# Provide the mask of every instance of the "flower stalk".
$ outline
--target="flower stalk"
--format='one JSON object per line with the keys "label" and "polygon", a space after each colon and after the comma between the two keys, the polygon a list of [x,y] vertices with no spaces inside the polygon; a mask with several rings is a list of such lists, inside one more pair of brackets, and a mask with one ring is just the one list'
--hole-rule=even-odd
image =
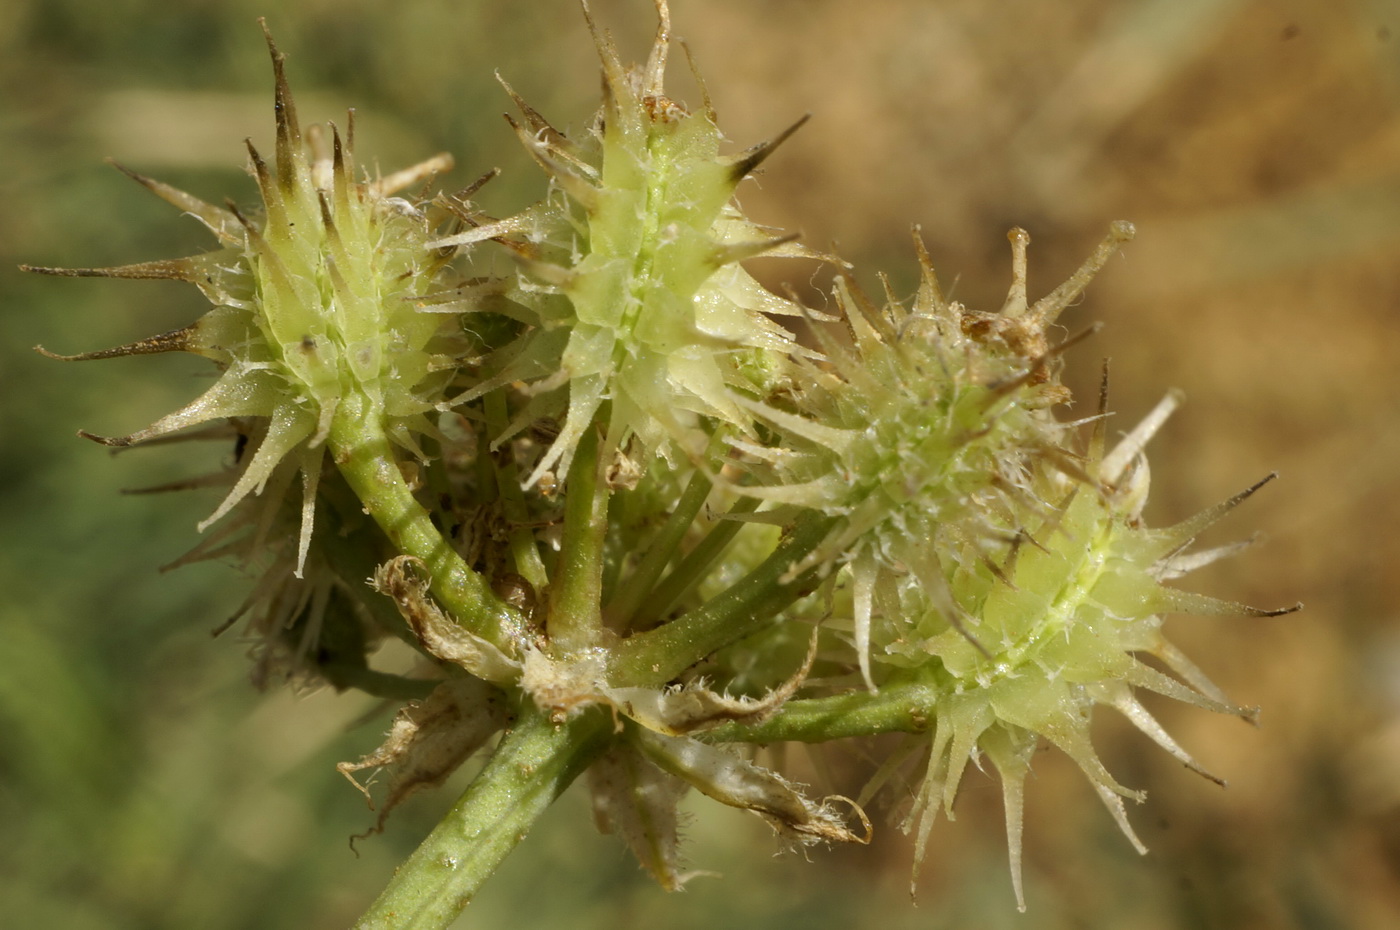
{"label": "flower stalk", "polygon": [[581,774],[604,747],[611,724],[606,715],[596,712],[578,716],[558,726],[537,710],[526,708],[460,799],[402,866],[376,901],[355,924],[355,930],[427,930],[449,926],[505,858],[514,849],[548,806]]}
{"label": "flower stalk", "polygon": [[327,441],[336,467],[371,518],[375,521],[395,550],[420,561],[435,598],[459,623],[507,653],[516,653],[525,634],[522,618],[493,592],[482,577],[471,570],[433,522],[432,517],[414,495],[380,421],[381,415],[360,398],[349,398],[334,417]]}

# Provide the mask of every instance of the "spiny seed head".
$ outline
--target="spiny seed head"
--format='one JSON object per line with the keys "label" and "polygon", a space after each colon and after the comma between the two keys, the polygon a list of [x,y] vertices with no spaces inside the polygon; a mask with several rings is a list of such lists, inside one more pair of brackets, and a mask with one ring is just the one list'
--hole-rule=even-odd
{"label": "spiny seed head", "polygon": [[161,182],[121,169],[160,197],[201,220],[221,242],[220,250],[188,258],[105,269],[31,269],[56,274],[175,279],[195,284],[214,306],[194,324],[177,331],[109,350],[64,358],[83,360],[180,349],[209,357],[223,369],[215,384],[189,405],[126,437],[91,437],[118,447],[162,438],[210,421],[231,418],[261,419],[260,442],[245,459],[231,491],[201,529],[227,514],[250,494],[260,494],[281,468],[301,472],[304,494],[297,574],[306,560],[325,440],[338,411],[353,397],[354,416],[382,418],[392,439],[417,452],[413,435],[433,429],[423,414],[434,407],[452,374],[459,328],[452,316],[421,310],[417,298],[442,289],[441,275],[454,250],[429,245],[439,234],[422,208],[393,194],[452,166],[446,155],[377,181],[362,180],[353,161],[353,113],[346,138],[337,129],[302,131],[283,68],[283,56],[267,36],[275,71],[277,133],[274,169],[249,142],[247,153],[264,202],[261,214],[249,216],[232,205],[217,207]]}
{"label": "spiny seed head", "polygon": [[[1136,849],[1146,851],[1128,823],[1122,801],[1144,796],[1119,784],[1100,762],[1089,737],[1090,712],[1095,703],[1111,706],[1186,766],[1218,783],[1166,733],[1133,694],[1142,688],[1207,709],[1252,720],[1253,712],[1232,703],[1161,635],[1161,614],[1171,612],[1260,616],[1278,614],[1170,588],[1164,582],[1240,548],[1236,546],[1188,554],[1194,536],[1254,490],[1174,527],[1155,530],[1141,525],[1140,514],[1148,487],[1142,446],[1178,401],[1173,394],[1113,450],[1103,453],[1101,427],[1085,461],[1092,483],[1072,486],[1059,471],[1041,470],[1031,481],[1047,499],[1059,489],[1060,501],[991,557],[984,546],[969,544],[947,550],[938,584],[929,588],[913,575],[881,577],[872,593],[875,615],[870,653],[882,680],[919,680],[943,695],[927,710],[933,722],[927,766],[904,828],[917,828],[917,859],[921,859],[937,809],[950,810],[966,765],[985,752],[1002,776],[1014,884],[1021,907],[1020,842],[1023,783],[1034,747],[1043,738],[1072,756]],[[1140,661],[1139,655],[1152,655],[1175,674],[1174,678]]]}
{"label": "spiny seed head", "polygon": [[738,440],[735,447],[748,457],[752,482],[735,490],[775,504],[813,509],[840,520],[808,564],[850,565],[855,593],[855,635],[865,681],[873,689],[868,646],[873,591],[907,577],[928,588],[942,588],[941,555],[951,545],[993,549],[1021,528],[1007,515],[1043,507],[1029,478],[1044,463],[1073,470],[1071,458],[1059,452],[1062,428],[1048,409],[1068,398],[1057,379],[1058,355],[1067,344],[1051,346],[1046,330],[1107,257],[1132,234],[1128,224],[1116,224],[1092,258],[1068,284],[1032,307],[1026,306],[1025,285],[1027,234],[1013,230],[1013,285],[1001,314],[977,313],[943,297],[923,243],[915,236],[923,280],[910,305],[891,297],[879,308],[849,278],[839,278],[835,294],[845,332],[833,332],[834,325],[813,325],[824,358],[795,366],[790,392],[768,401],[742,401],[747,410],[769,427],[777,441],[764,445]]}
{"label": "spiny seed head", "polygon": [[658,451],[696,459],[709,441],[701,420],[725,424],[741,434],[751,431],[751,418],[734,397],[775,376],[794,340],[764,314],[797,312],[792,304],[761,289],[737,264],[757,254],[805,254],[786,237],[773,237],[743,218],[730,201],[736,186],[774,147],[761,146],[736,158],[720,156],[721,137],[709,105],[693,112],[665,95],[663,80],[671,39],[665,3],[658,4],[662,22],[648,61],[642,68],[626,69],[609,37],[592,28],[603,68],[604,103],[592,128],[581,140],[568,139],[507,87],[523,117],[511,122],[528,152],[550,177],[552,192],[546,202],[518,217],[442,240],[442,245],[498,237],[521,261],[523,280],[511,297],[532,327],[490,377],[456,401],[468,402],[499,386],[523,380],[535,401],[529,416],[553,416],[563,422],[558,435],[526,480],[527,487],[567,468],[581,437],[609,403],[601,468],[626,447],[642,466]]}

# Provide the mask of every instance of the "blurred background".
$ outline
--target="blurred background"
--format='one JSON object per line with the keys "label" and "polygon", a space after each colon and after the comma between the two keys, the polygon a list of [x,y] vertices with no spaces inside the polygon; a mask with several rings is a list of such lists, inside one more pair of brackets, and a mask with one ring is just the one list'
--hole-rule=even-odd
{"label": "blurred background", "polygon": [[[916,908],[907,899],[910,842],[884,820],[872,848],[783,856],[759,821],[698,804],[688,831],[693,866],[724,873],[670,897],[651,885],[614,839],[596,836],[581,793],[559,802],[467,912],[461,926],[1072,928],[1389,928],[1400,926],[1400,273],[1400,3],[1380,0],[673,0],[676,31],[687,39],[736,148],[770,137],[806,111],[815,115],[741,195],[749,214],[854,260],[872,289],[879,268],[907,291],[916,271],[907,228],[919,223],[946,287],[971,307],[997,309],[1009,280],[1008,228],[1030,231],[1033,298],[1071,273],[1115,218],[1135,221],[1140,233],[1065,318],[1070,330],[1101,319],[1108,329],[1073,352],[1071,383],[1091,399],[1101,357],[1113,358],[1113,408],[1123,429],[1174,386],[1189,402],[1153,443],[1153,523],[1176,521],[1277,470],[1283,477],[1212,533],[1216,543],[1264,530],[1263,545],[1187,580],[1187,587],[1269,608],[1304,600],[1305,612],[1275,619],[1171,618],[1167,632],[1239,702],[1263,706],[1262,728],[1159,701],[1151,707],[1194,755],[1231,783],[1225,791],[1189,773],[1122,722],[1101,713],[1095,731],[1108,768],[1151,798],[1130,814],[1152,854],[1136,857],[1068,758],[1042,753],[1027,791],[1027,916],[1014,912],[996,780],[973,773],[964,783],[957,821],[936,826]],[[214,201],[251,199],[241,139],[271,147],[271,75],[255,16],[269,15],[306,121],[358,110],[360,155],[387,172],[445,149],[462,185],[493,166],[506,170],[480,197],[499,214],[529,203],[540,181],[504,123],[495,69],[559,127],[582,127],[596,102],[597,62],[573,0],[300,0],[274,5],[248,0],[2,0],[0,14],[0,584],[0,904],[7,926],[34,928],[336,928],[348,926],[461,787],[411,800],[354,856],[345,841],[373,816],[332,765],[375,747],[391,712],[364,699],[254,692],[238,636],[208,637],[239,603],[246,580],[226,566],[158,571],[188,548],[214,501],[197,493],[143,497],[120,493],[208,470],[223,450],[178,447],[111,455],[73,431],[126,434],[193,396],[207,371],[195,360],[161,357],[67,366],[30,352],[98,349],[185,324],[201,311],[201,299],[184,285],[25,277],[15,264],[94,266],[189,254],[209,246],[205,232],[102,163],[104,155]],[[643,57],[655,17],[649,0],[592,0],[630,57]],[[755,269],[773,286],[808,287],[813,268],[772,262]],[[683,62],[675,63],[673,97],[700,102]]]}

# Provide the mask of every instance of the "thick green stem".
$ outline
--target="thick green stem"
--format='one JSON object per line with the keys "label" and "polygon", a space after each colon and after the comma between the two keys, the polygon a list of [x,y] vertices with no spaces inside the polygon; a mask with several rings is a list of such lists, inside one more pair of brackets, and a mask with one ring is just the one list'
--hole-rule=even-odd
{"label": "thick green stem", "polygon": [[602,580],[609,494],[606,483],[599,474],[597,433],[590,429],[585,432],[577,447],[567,478],[563,531],[556,568],[551,579],[547,633],[555,647],[566,652],[594,646],[602,628]]}
{"label": "thick green stem", "polygon": [[449,926],[507,855],[519,843],[542,813],[603,749],[613,731],[611,717],[599,711],[586,712],[558,726],[533,706],[526,709],[455,806],[399,869],[385,891],[355,925],[355,930],[440,930]]}
{"label": "thick green stem", "polygon": [[649,543],[649,548],[604,612],[611,626],[619,631],[630,627],[633,615],[653,591],[654,586],[694,522],[713,486],[712,481],[698,469],[691,477],[674,510],[663,527]]}
{"label": "thick green stem", "polygon": [[[656,587],[652,596],[638,608],[632,620],[632,627],[645,629],[667,614],[704,579],[714,564],[737,534],[746,524],[739,520],[721,520],[681,561]],[[758,499],[745,497],[739,500],[729,511],[729,515],[738,515],[753,512],[761,503]]]}
{"label": "thick green stem", "polygon": [[666,682],[719,649],[760,629],[774,614],[811,591],[819,579],[821,566],[813,567],[791,578],[785,577],[825,539],[836,519],[810,514],[804,517],[766,560],[724,592],[700,608],[658,628],[632,636],[617,647],[610,680],[616,686],[652,686]]}
{"label": "thick green stem", "polygon": [[842,738],[875,735],[888,732],[922,732],[932,724],[931,712],[943,692],[929,685],[915,681],[884,685],[877,694],[862,690],[828,697],[788,701],[777,713],[758,724],[727,723],[703,733],[704,740],[718,743],[733,742],[770,743],[786,741],[821,742]]}
{"label": "thick green stem", "polygon": [[381,413],[364,398],[345,397],[333,421],[328,441],[336,466],[367,511],[398,551],[422,561],[434,597],[460,624],[512,655],[524,633],[520,616],[494,594],[485,580],[470,568],[434,524],[427,510],[418,502],[398,466],[397,457],[384,432]]}

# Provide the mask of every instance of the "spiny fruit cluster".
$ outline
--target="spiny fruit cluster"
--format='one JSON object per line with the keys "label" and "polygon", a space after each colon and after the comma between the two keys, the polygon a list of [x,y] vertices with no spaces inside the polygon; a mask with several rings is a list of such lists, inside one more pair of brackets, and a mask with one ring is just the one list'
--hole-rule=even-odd
{"label": "spiny fruit cluster", "polygon": [[[603,64],[604,104],[587,131],[569,138],[508,89],[522,116],[511,125],[550,183],[538,205],[501,220],[471,203],[477,188],[399,198],[452,165],[445,155],[385,178],[370,178],[353,161],[353,127],[302,130],[274,44],[277,132],[274,165],[248,146],[263,202],[258,212],[215,206],[139,174],[132,177],[212,230],[221,248],[189,259],[49,273],[173,279],[195,284],[214,306],[188,328],[71,360],[178,350],[210,357],[220,378],[192,404],[110,445],[222,431],[238,443],[227,496],[201,528],[227,518],[187,559],[235,556],[261,575],[249,603],[261,679],[277,674],[409,700],[380,750],[342,770],[390,769],[384,813],[415,788],[436,783],[534,707],[558,721],[607,712],[616,721],[590,770],[600,823],[618,832],[665,887],[679,887],[675,804],[687,786],[765,817],[794,841],[858,840],[869,831],[859,804],[836,798],[816,801],[731,747],[905,732],[923,751],[902,753],[877,772],[860,803],[889,781],[912,785],[904,823],[923,853],[936,810],[951,809],[966,764],[986,755],[1002,775],[1017,899],[1023,784],[1035,745],[1046,739],[1073,757],[1135,845],[1120,798],[1138,798],[1103,769],[1087,734],[1092,705],[1109,704],[1184,763],[1202,771],[1132,696],[1139,687],[1216,711],[1248,717],[1160,635],[1163,611],[1268,613],[1174,590],[1165,583],[1238,547],[1188,554],[1194,536],[1250,492],[1166,531],[1141,524],[1148,482],[1143,446],[1176,404],[1174,396],[1110,449],[1105,408],[1086,425],[1060,421],[1062,355],[1078,338],[1055,342],[1056,320],[1133,231],[1118,222],[1082,269],[1033,305],[1026,296],[1026,233],[1013,230],[1013,286],[1000,312],[975,312],[945,297],[916,235],[921,284],[912,299],[870,299],[842,261],[809,252],[743,217],[733,191],[787,137],[726,157],[709,99],[692,111],[664,93],[671,24],[664,0],[656,0],[661,24],[647,64],[628,70],[608,37],[589,22]],[[836,269],[834,315],[764,291],[739,263],[758,254],[816,257]],[[377,671],[373,654],[387,635],[419,651],[422,667],[409,677]],[[775,316],[799,319],[813,338],[802,343]],[[514,271],[491,274],[503,249]],[[1140,661],[1154,655],[1175,677]]]}

